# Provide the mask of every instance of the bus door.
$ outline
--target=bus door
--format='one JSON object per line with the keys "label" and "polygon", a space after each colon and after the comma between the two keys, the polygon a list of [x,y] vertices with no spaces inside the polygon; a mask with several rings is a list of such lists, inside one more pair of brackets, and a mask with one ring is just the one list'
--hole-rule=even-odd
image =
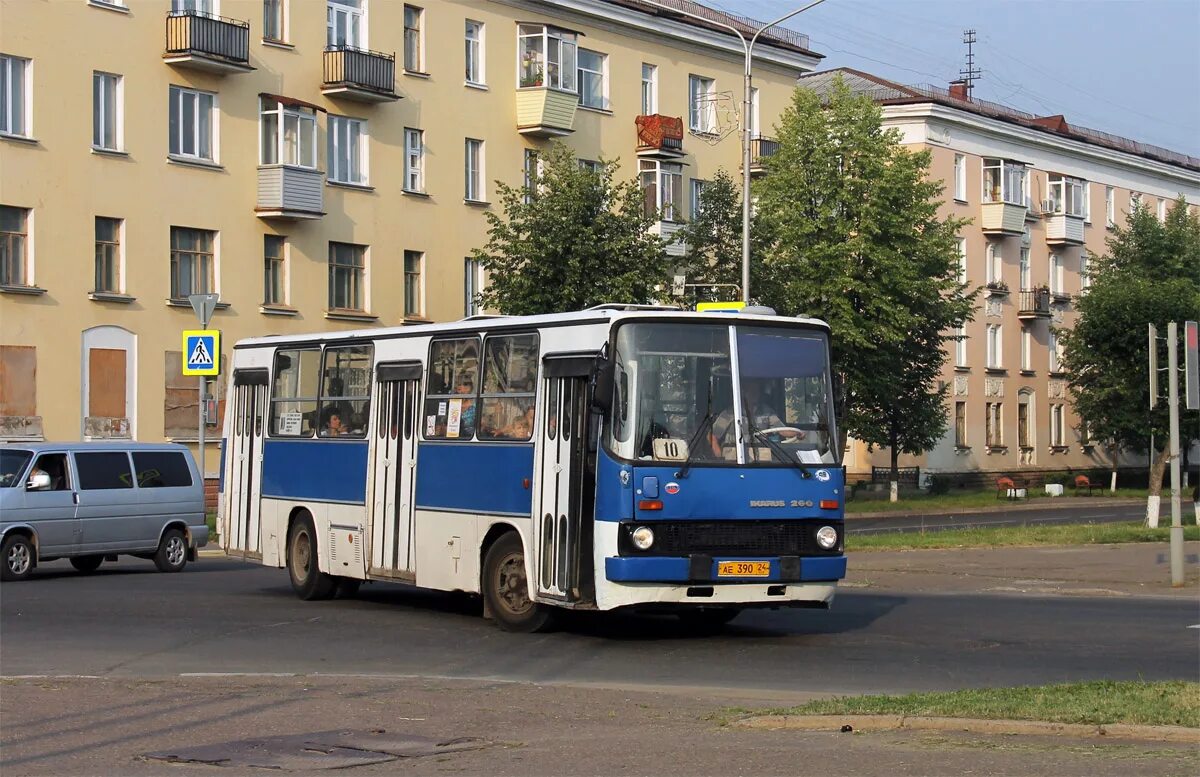
{"label": "bus door", "polygon": [[414,361],[378,365],[374,399],[376,420],[368,476],[370,500],[370,574],[409,580],[414,580],[414,502],[421,364]]}
{"label": "bus door", "polygon": [[262,558],[261,530],[261,489],[262,449],[268,396],[269,372],[265,369],[244,369],[234,371],[233,415],[230,436],[227,440],[226,463],[225,502],[227,528],[222,533],[222,543],[227,551],[243,557]]}
{"label": "bus door", "polygon": [[543,408],[538,427],[538,467],[540,484],[533,545],[533,569],[537,577],[539,595],[573,602],[581,599],[581,564],[590,557],[590,545],[585,528],[591,524],[585,519],[583,507],[586,482],[595,482],[586,474],[587,452],[588,404],[586,400],[588,380],[594,356],[565,355],[560,357],[549,356],[544,359],[543,380]]}

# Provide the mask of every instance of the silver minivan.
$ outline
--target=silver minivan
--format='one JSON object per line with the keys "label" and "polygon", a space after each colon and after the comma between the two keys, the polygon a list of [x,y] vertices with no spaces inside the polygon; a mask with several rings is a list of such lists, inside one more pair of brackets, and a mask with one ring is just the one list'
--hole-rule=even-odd
{"label": "silver minivan", "polygon": [[153,560],[160,571],[177,573],[208,542],[202,480],[190,452],[181,445],[122,442],[78,442],[0,446],[0,578],[6,581],[26,579],[38,562],[66,558],[81,572],[93,572],[106,560],[124,554]]}

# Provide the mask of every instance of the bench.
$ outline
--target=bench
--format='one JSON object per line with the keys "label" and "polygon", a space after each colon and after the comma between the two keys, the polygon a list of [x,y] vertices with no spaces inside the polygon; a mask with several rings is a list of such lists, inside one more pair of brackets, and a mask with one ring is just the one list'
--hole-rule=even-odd
{"label": "bench", "polygon": [[1088,496],[1091,496],[1093,490],[1099,489],[1103,492],[1104,486],[1101,484],[1092,484],[1086,475],[1079,475],[1074,478],[1074,492],[1075,496],[1079,496],[1081,490],[1086,490]]}
{"label": "bench", "polygon": [[1001,476],[996,480],[997,490],[997,499],[1006,498],[1013,500],[1026,497],[1028,492],[1024,480],[1018,479],[1008,476]]}

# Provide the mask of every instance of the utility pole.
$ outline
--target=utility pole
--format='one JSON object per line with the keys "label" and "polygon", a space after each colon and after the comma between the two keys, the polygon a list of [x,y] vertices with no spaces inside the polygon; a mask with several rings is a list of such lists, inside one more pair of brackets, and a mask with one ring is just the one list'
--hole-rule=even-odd
{"label": "utility pole", "polygon": [[967,46],[967,50],[966,69],[960,69],[960,77],[966,82],[966,91],[968,99],[971,99],[974,81],[982,77],[982,72],[975,67],[973,52],[973,45],[977,41],[975,29],[969,29],[964,31],[963,36],[963,41]]}
{"label": "utility pole", "polygon": [[1167,329],[1169,382],[1168,387],[1171,477],[1171,504],[1172,522],[1170,532],[1170,563],[1172,586],[1181,588],[1184,584],[1184,536],[1181,515],[1180,474],[1180,458],[1178,388],[1179,381],[1178,358],[1178,326],[1176,322],[1170,322]]}

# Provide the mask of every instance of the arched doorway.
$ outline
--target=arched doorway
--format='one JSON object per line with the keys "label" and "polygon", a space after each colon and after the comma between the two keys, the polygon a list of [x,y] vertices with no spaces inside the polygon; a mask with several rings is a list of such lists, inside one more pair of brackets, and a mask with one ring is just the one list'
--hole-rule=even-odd
{"label": "arched doorway", "polygon": [[86,439],[131,439],[136,437],[136,352],[137,336],[120,326],[99,326],[84,330],[82,334],[81,385],[81,438]]}

